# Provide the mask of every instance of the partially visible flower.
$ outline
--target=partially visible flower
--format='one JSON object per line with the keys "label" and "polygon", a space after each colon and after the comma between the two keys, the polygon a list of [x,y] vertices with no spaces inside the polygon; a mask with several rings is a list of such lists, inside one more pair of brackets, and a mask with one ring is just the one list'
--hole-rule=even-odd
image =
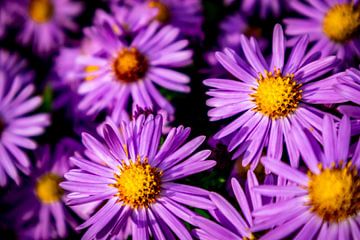
{"label": "partially visible flower", "polygon": [[360,58],[360,37],[359,33],[360,27],[360,7],[358,1],[344,0],[324,1],[326,0],[315,1],[307,0],[307,3],[303,3],[298,0],[290,1],[290,6],[298,13],[304,17],[300,18],[289,18],[284,20],[286,26],[286,33],[290,36],[294,37],[292,43],[296,42],[297,38],[308,33],[310,41],[316,43],[309,54],[319,51],[325,56],[336,54],[338,58],[348,61],[355,57]]}
{"label": "partially visible flower", "polygon": [[35,88],[33,84],[28,84],[24,83],[21,75],[14,78],[6,78],[3,73],[0,72],[0,157],[0,186],[4,186],[7,182],[7,176],[13,179],[18,185],[20,183],[20,179],[17,168],[26,174],[29,174],[30,170],[30,161],[23,149],[35,149],[37,145],[31,138],[32,137],[40,135],[44,132],[44,128],[49,125],[49,118],[47,114],[31,114],[41,103],[41,97],[37,96],[31,96],[34,92]]}
{"label": "partially visible flower", "polygon": [[269,16],[269,15],[273,15],[277,17],[280,15],[281,11],[284,7],[287,1],[281,0],[243,0],[242,3],[241,8],[243,13],[248,15],[256,13],[259,13],[261,18],[265,18]]}
{"label": "partially visible flower", "polygon": [[129,44],[123,39],[118,37],[109,25],[98,26],[87,29],[86,32],[91,40],[96,41],[101,48],[98,53],[79,56],[78,61],[79,67],[86,70],[78,74],[78,77],[87,79],[80,84],[78,92],[84,97],[79,105],[80,109],[85,111],[89,115],[96,114],[103,110],[108,110],[114,119],[118,119],[120,114],[130,106],[131,108],[137,105],[143,108],[151,108],[155,110],[164,109],[170,114],[174,114],[174,109],[170,103],[165,99],[155,87],[154,83],[168,89],[181,92],[190,92],[190,87],[186,84],[191,80],[188,76],[179,72],[172,70],[172,68],[182,67],[191,63],[192,51],[186,49],[188,42],[187,40],[177,40],[179,33],[179,29],[168,26],[160,27],[158,23],[154,22],[146,28],[142,30],[133,38]]}
{"label": "partially visible flower", "polygon": [[71,0],[17,0],[19,6],[18,13],[23,21],[22,27],[20,31],[18,39],[23,44],[32,45],[34,52],[44,55],[56,50],[63,45],[66,39],[65,31],[69,30],[72,31],[76,31],[78,27],[74,20],[82,10],[82,5],[78,2]]}
{"label": "partially visible flower", "polygon": [[203,37],[202,26],[203,21],[202,10],[202,4],[200,0],[184,0],[180,1],[168,0],[126,0],[127,3],[134,6],[140,3],[146,3],[149,8],[157,9],[157,14],[154,19],[161,23],[165,25],[169,24],[180,29],[182,34],[192,37]]}
{"label": "partially visible flower", "polygon": [[350,101],[358,105],[360,105],[360,70],[353,68],[351,68],[347,70],[346,69],[345,73],[337,78],[338,83],[334,85],[334,89],[348,101]]}
{"label": "partially visible flower", "polygon": [[162,116],[147,116],[141,115],[129,123],[123,122],[119,128],[107,124],[104,128],[104,136],[100,141],[88,134],[84,133],[82,140],[86,148],[84,155],[77,154],[71,160],[80,169],[74,169],[65,175],[66,181],[59,184],[65,189],[70,191],[68,204],[74,205],[103,200],[105,205],[100,209],[88,220],[77,228],[80,229],[89,228],[82,239],[109,238],[117,236],[121,238],[124,228],[131,224],[131,234],[134,239],[149,239],[151,235],[156,239],[174,239],[173,233],[180,239],[191,239],[191,235],[181,221],[192,222],[190,218],[196,214],[186,207],[189,206],[204,209],[214,209],[214,204],[209,200],[207,191],[199,188],[173,182],[174,181],[209,169],[215,165],[215,161],[206,160],[210,153],[209,149],[194,153],[206,138],[201,136],[185,143],[190,133],[190,129],[182,126],[172,129],[161,145]]}
{"label": "partially visible flower", "polygon": [[33,78],[33,74],[29,69],[27,65],[28,65],[26,60],[21,58],[20,56],[14,53],[11,53],[6,50],[0,49],[0,74],[4,76],[6,80],[7,79],[13,79],[17,76],[21,76],[23,82],[26,83],[30,82]]}
{"label": "partially visible flower", "polygon": [[[193,234],[200,239],[211,239],[215,240],[230,239],[254,239],[254,237],[250,230],[254,224],[251,212],[255,209],[262,207],[262,200],[260,195],[251,191],[246,195],[239,183],[234,177],[231,181],[232,189],[236,198],[237,202],[241,209],[241,214],[228,202],[221,196],[215,192],[210,193],[210,198],[216,207],[216,210],[212,211],[212,216],[216,219],[218,223],[212,221],[203,217],[196,216],[192,218],[195,225],[200,228],[193,230]],[[248,180],[246,185],[250,189],[259,185],[255,175],[252,171],[248,171],[247,176]]]}
{"label": "partially visible flower", "polygon": [[31,233],[31,239],[44,239],[42,240],[62,238],[67,237],[68,227],[74,228],[77,224],[76,220],[72,217],[71,211],[64,203],[65,199],[64,190],[58,185],[63,179],[65,172],[69,171],[70,165],[69,157],[77,150],[81,149],[81,145],[73,140],[67,138],[60,141],[52,152],[49,146],[39,148],[36,152],[36,167],[24,184],[8,193],[5,201],[10,203],[17,208],[11,210],[7,217],[10,219],[18,219],[14,223],[14,228],[18,230],[17,234],[22,235],[27,235]]}
{"label": "partially visible flower", "polygon": [[289,57],[285,60],[285,47],[286,43],[281,26],[277,24],[274,29],[273,40],[273,50],[272,59],[270,63],[265,60],[257,43],[253,38],[249,39],[242,35],[241,39],[242,55],[237,55],[231,48],[216,54],[217,59],[229,73],[239,80],[213,78],[205,80],[204,84],[212,88],[207,93],[211,98],[207,101],[207,105],[214,108],[208,112],[211,121],[219,120],[237,116],[232,122],[220,130],[214,137],[219,140],[232,134],[231,140],[228,146],[229,151],[235,151],[233,159],[243,156],[243,166],[251,164],[251,169],[255,168],[265,147],[267,156],[280,160],[283,153],[283,145],[285,141],[291,164],[297,167],[299,159],[299,147],[294,142],[296,137],[290,130],[293,125],[309,129],[316,138],[320,139],[322,111],[316,108],[313,104],[337,103],[343,100],[332,87],[337,78],[331,77],[319,80],[319,76],[331,71],[338,62],[335,56],[318,59],[314,57],[308,61],[303,61],[308,42],[307,36],[303,36],[291,50]]}
{"label": "partially visible flower", "polygon": [[135,4],[132,6],[124,6],[124,4],[113,2],[110,6],[111,13],[108,13],[103,10],[99,9],[96,12],[94,20],[94,25],[102,25],[105,23],[109,24],[112,29],[113,29],[115,34],[120,35],[126,34],[131,35],[136,33],[143,28],[150,24],[150,23],[154,18],[157,14],[157,10],[153,8],[149,8],[147,4]]}
{"label": "partially visible flower", "polygon": [[255,225],[251,230],[258,231],[273,228],[268,232],[261,239],[282,239],[294,233],[296,239],[358,239],[360,231],[359,223],[360,211],[359,199],[360,195],[360,142],[358,137],[354,153],[350,146],[351,128],[349,118],[344,115],[337,130],[331,116],[325,116],[321,123],[324,129],[322,136],[324,142],[323,151],[314,139],[310,138],[296,126],[291,129],[297,135],[296,144],[301,146],[300,151],[303,160],[308,168],[307,173],[270,158],[264,159],[262,162],[267,169],[288,181],[288,185],[281,186],[265,185],[253,188],[253,192],[272,197],[283,197],[282,201],[266,205],[254,211]]}

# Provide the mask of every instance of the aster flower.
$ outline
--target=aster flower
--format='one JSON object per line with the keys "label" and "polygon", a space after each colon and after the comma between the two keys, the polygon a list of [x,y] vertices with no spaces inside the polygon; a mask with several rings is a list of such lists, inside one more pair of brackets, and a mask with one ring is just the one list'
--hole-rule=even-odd
{"label": "aster flower", "polygon": [[33,78],[33,73],[28,69],[26,60],[21,58],[20,56],[14,53],[11,53],[5,50],[1,49],[0,50],[0,74],[2,74],[3,75],[5,79],[14,79],[17,75],[21,76],[23,82],[26,83],[30,82]]}
{"label": "aster flower", "polygon": [[37,163],[35,168],[32,173],[23,185],[13,191],[10,191],[5,200],[13,205],[17,207],[8,214],[9,219],[17,219],[13,227],[19,230],[17,234],[24,235],[32,234],[30,239],[54,239],[67,237],[68,227],[74,228],[77,224],[76,220],[72,217],[73,211],[68,208],[65,204],[64,190],[60,188],[59,183],[62,181],[64,173],[69,170],[70,166],[69,157],[73,154],[75,150],[81,149],[81,145],[73,140],[67,138],[60,141],[56,146],[54,152],[51,151],[49,146],[39,148],[36,152]]}
{"label": "aster flower", "polygon": [[301,169],[293,168],[283,163],[269,159],[262,160],[265,167],[279,176],[288,180],[289,184],[285,186],[270,186],[264,185],[254,188],[254,191],[266,196],[277,197],[284,197],[282,201],[264,206],[254,211],[255,225],[252,230],[257,231],[275,227],[264,235],[261,239],[281,239],[293,233],[296,235],[295,239],[358,239],[360,232],[359,222],[360,210],[359,200],[360,196],[360,179],[359,175],[360,165],[360,142],[358,141],[354,153],[350,147],[350,120],[345,115],[341,120],[338,131],[331,117],[325,116],[322,123],[324,128],[323,135],[324,142],[323,151],[314,139],[309,138],[295,126],[292,130],[297,134],[296,143],[301,146],[300,151],[302,158],[308,169],[306,174]]}
{"label": "aster flower", "polygon": [[218,139],[231,136],[231,140],[228,146],[229,151],[235,151],[233,159],[243,155],[243,166],[250,164],[253,170],[256,166],[264,148],[267,147],[267,155],[279,160],[283,152],[283,143],[286,143],[291,164],[297,167],[299,158],[299,147],[294,144],[295,135],[290,131],[290,127],[295,125],[310,129],[312,134],[320,140],[321,120],[323,113],[310,104],[320,104],[341,102],[343,98],[338,96],[332,87],[336,79],[331,77],[319,81],[320,76],[332,70],[338,62],[335,56],[317,59],[315,54],[312,59],[302,62],[309,39],[304,35],[292,49],[288,59],[285,59],[285,46],[286,42],[281,25],[275,25],[273,39],[273,53],[270,65],[266,62],[259,49],[257,42],[252,37],[249,41],[245,36],[241,36],[242,58],[229,49],[216,54],[217,59],[229,73],[239,80],[218,79],[218,78],[204,80],[204,84],[212,88],[207,94],[213,98],[207,100],[207,105],[214,108],[208,112],[211,121],[219,120],[237,116],[237,118],[218,132],[214,137]]}
{"label": "aster flower", "polygon": [[100,9],[97,10],[95,16],[94,21],[94,25],[102,25],[107,22],[114,30],[115,34],[120,35],[126,34],[131,35],[137,33],[141,29],[149,25],[152,20],[156,17],[157,13],[157,9],[153,8],[149,8],[147,4],[135,4],[131,6],[124,5],[123,3],[117,3],[115,1],[110,4],[111,13],[108,13]]}
{"label": "aster flower", "polygon": [[[210,193],[210,198],[216,206],[216,210],[212,214],[218,223],[213,222],[210,220],[199,216],[193,217],[194,224],[200,229],[194,229],[193,234],[200,239],[210,239],[214,240],[229,239],[254,239],[254,237],[250,231],[250,229],[253,225],[253,219],[250,213],[255,209],[262,207],[262,200],[260,195],[250,191],[250,194],[246,195],[239,183],[234,177],[231,181],[232,188],[238,204],[241,207],[242,215],[228,202],[221,196],[215,192]],[[255,175],[252,171],[248,171],[247,176],[248,177],[247,186],[250,189],[259,185]]]}
{"label": "aster flower", "polygon": [[241,6],[241,8],[244,14],[252,14],[258,10],[256,9],[259,9],[259,13],[261,18],[265,18],[271,14],[277,17],[280,15],[281,10],[284,6],[286,3],[286,1],[280,0],[270,0],[272,1],[266,0],[243,0]]}
{"label": "aster flower", "polygon": [[74,21],[74,18],[77,17],[82,10],[82,5],[79,3],[72,0],[18,0],[19,6],[18,13],[23,20],[24,21],[19,36],[19,40],[22,44],[33,45],[33,49],[36,53],[43,54],[47,54],[59,48],[66,41],[65,30],[75,31],[79,28]]}
{"label": "aster flower", "polygon": [[49,119],[47,114],[31,114],[41,103],[41,97],[36,96],[32,96],[35,88],[32,84],[25,84],[21,76],[18,76],[13,79],[5,78],[4,74],[0,74],[0,157],[0,186],[4,186],[7,182],[7,175],[19,184],[20,180],[18,173],[17,168],[28,175],[30,168],[30,162],[23,149],[35,149],[37,145],[31,138],[32,137],[37,136],[43,133],[45,128],[49,123]]}
{"label": "aster flower", "polygon": [[324,57],[325,56],[336,54],[338,58],[348,60],[354,57],[360,57],[360,37],[359,33],[360,25],[360,8],[358,1],[344,0],[324,1],[326,0],[312,1],[308,0],[304,3],[297,0],[290,2],[290,6],[298,13],[305,17],[299,18],[289,18],[284,20],[287,27],[285,32],[289,35],[294,37],[293,42],[300,36],[304,34],[309,34],[310,41],[315,43],[312,52],[321,51]]}
{"label": "aster flower", "polygon": [[185,206],[212,210],[214,206],[208,198],[208,192],[203,189],[173,182],[176,180],[209,169],[215,165],[215,161],[205,160],[210,154],[209,149],[193,154],[204,140],[203,136],[198,137],[184,144],[191,130],[182,126],[171,129],[161,146],[160,144],[162,124],[162,117],[150,115],[146,118],[142,114],[136,119],[129,123],[123,122],[119,128],[114,128],[110,125],[104,126],[104,137],[101,142],[85,132],[82,139],[86,149],[84,156],[77,154],[72,158],[72,162],[80,168],[72,170],[65,175],[66,181],[59,184],[65,189],[71,192],[68,196],[70,206],[104,199],[104,206],[99,210],[88,220],[77,228],[80,229],[89,228],[82,239],[98,239],[116,236],[127,224],[131,224],[132,238],[137,239],[149,239],[149,234],[156,239],[174,239],[173,233],[180,239],[191,239],[190,234],[181,221],[191,222],[191,217],[196,215]]}
{"label": "aster flower", "polygon": [[163,24],[169,24],[180,29],[182,34],[192,37],[202,37],[202,25],[203,21],[202,10],[202,5],[200,0],[185,0],[181,1],[173,0],[126,0],[127,3],[134,6],[140,3],[147,3],[148,7],[157,10],[156,15],[154,19]]}
{"label": "aster flower", "polygon": [[158,23],[154,22],[146,28],[140,31],[132,40],[130,44],[126,43],[124,39],[119,39],[109,25],[92,27],[86,31],[90,39],[96,41],[101,48],[98,53],[90,55],[80,56],[78,60],[79,66],[86,70],[77,76],[88,79],[80,84],[78,92],[84,97],[79,105],[80,109],[85,111],[89,115],[96,114],[102,110],[106,110],[110,112],[114,118],[118,118],[117,116],[127,109],[128,105],[139,106],[142,108],[163,109],[173,115],[174,110],[170,103],[163,97],[155,87],[154,83],[167,89],[182,92],[189,92],[190,88],[186,84],[190,81],[189,77],[171,69],[184,66],[191,62],[192,51],[184,49],[188,44],[188,40],[176,40],[179,34],[179,30],[170,26],[160,27]]}

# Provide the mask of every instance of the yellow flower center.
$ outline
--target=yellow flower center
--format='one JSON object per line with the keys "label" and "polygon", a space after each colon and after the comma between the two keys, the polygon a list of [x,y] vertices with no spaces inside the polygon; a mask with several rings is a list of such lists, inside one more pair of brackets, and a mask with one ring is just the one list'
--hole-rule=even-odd
{"label": "yellow flower center", "polygon": [[37,181],[35,188],[35,192],[40,201],[45,204],[49,204],[60,200],[64,193],[63,189],[59,186],[59,184],[62,180],[63,179],[59,176],[55,174],[51,173],[47,173],[47,174],[42,175]]}
{"label": "yellow flower center", "polygon": [[351,161],[344,167],[333,167],[324,169],[320,166],[321,173],[317,175],[309,173],[310,180],[308,185],[309,199],[310,197],[309,205],[311,206],[311,210],[321,217],[326,221],[337,222],[347,219],[348,217],[356,215],[360,210],[360,179],[357,169],[351,165]]}
{"label": "yellow flower center", "polygon": [[167,23],[170,21],[171,15],[168,7],[164,4],[159,1],[150,1],[149,3],[149,7],[152,8],[156,8],[158,11],[157,16],[156,14],[155,19],[162,23]]}
{"label": "yellow flower center", "polygon": [[49,21],[53,16],[54,12],[54,7],[51,1],[52,0],[30,0],[29,9],[29,15],[33,21],[37,22],[38,23],[45,23]]}
{"label": "yellow flower center", "polygon": [[339,43],[345,42],[350,39],[358,33],[359,33],[360,19],[360,8],[353,5],[353,4],[346,3],[344,4],[337,4],[332,7],[326,14],[323,20],[323,30],[326,35],[332,40],[336,42],[341,42]]}
{"label": "yellow flower center", "polygon": [[302,97],[301,84],[296,83],[294,76],[289,74],[285,76],[282,75],[279,69],[273,74],[272,72],[266,72],[264,77],[261,73],[258,80],[258,87],[254,88],[255,92],[249,95],[252,97],[252,101],[256,103],[254,110],[274,119],[285,117],[294,112],[297,108]]}
{"label": "yellow flower center", "polygon": [[148,62],[145,56],[140,53],[136,48],[124,48],[119,52],[117,57],[113,63],[113,70],[118,80],[120,81],[129,83],[134,82],[144,77],[148,69]]}
{"label": "yellow flower center", "polygon": [[88,65],[90,66],[85,67],[85,72],[88,73],[88,74],[85,79],[86,81],[90,81],[96,78],[96,76],[92,75],[92,73],[99,70],[100,69],[99,66],[92,65]]}
{"label": "yellow flower center", "polygon": [[133,208],[146,207],[155,202],[160,193],[161,189],[161,180],[162,172],[158,169],[150,166],[146,158],[142,163],[139,156],[135,162],[130,161],[129,165],[123,163],[120,169],[120,173],[114,175],[118,183],[110,185],[118,189],[117,195],[120,201],[122,201],[126,205],[128,205]]}

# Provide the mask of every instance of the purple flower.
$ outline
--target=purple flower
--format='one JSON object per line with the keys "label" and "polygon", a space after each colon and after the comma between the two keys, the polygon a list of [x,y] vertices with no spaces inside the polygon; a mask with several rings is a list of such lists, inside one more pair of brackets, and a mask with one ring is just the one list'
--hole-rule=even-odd
{"label": "purple flower", "polygon": [[157,9],[157,14],[154,19],[163,24],[169,24],[180,29],[182,34],[192,37],[203,37],[202,28],[203,19],[202,12],[202,5],[200,0],[184,0],[180,1],[174,0],[126,0],[127,3],[134,6],[140,3],[146,3],[149,8]]}
{"label": "purple flower", "polygon": [[157,14],[157,10],[154,8],[149,8],[147,4],[135,4],[132,6],[125,6],[121,3],[117,3],[113,2],[110,6],[111,13],[110,14],[100,9],[96,11],[94,22],[94,25],[102,25],[107,22],[113,29],[115,34],[119,35],[128,34],[134,34],[143,28],[150,24],[150,23],[154,18]]}
{"label": "purple flower", "polygon": [[182,92],[189,92],[190,88],[186,85],[190,80],[188,76],[179,72],[172,70],[172,68],[181,67],[191,63],[192,51],[185,49],[188,44],[188,40],[176,40],[179,34],[179,30],[170,26],[160,27],[158,23],[154,22],[146,28],[138,32],[129,44],[122,38],[118,38],[111,27],[107,24],[100,26],[89,28],[86,32],[90,39],[97,42],[102,49],[95,54],[80,56],[77,60],[81,68],[86,70],[77,75],[81,78],[85,77],[87,81],[82,82],[78,92],[84,97],[79,105],[80,109],[85,111],[90,115],[95,114],[103,110],[108,110],[115,119],[130,105],[134,106],[138,105],[142,108],[163,109],[173,115],[174,109],[170,103],[163,97],[155,87],[154,83],[167,89]]}
{"label": "purple flower", "polygon": [[18,38],[21,43],[28,45],[32,44],[34,52],[44,55],[49,53],[59,48],[66,41],[65,30],[75,31],[79,28],[74,21],[74,18],[77,17],[82,10],[82,6],[80,3],[69,0],[18,0],[19,6],[18,13],[23,20],[21,31]]}
{"label": "purple flower", "polygon": [[237,117],[232,122],[218,132],[214,137],[220,139],[232,135],[231,140],[228,146],[229,151],[235,151],[233,159],[243,155],[243,165],[245,166],[251,163],[251,169],[255,168],[264,149],[267,148],[267,155],[280,161],[283,151],[283,143],[286,143],[291,164],[297,167],[299,159],[299,147],[294,142],[295,135],[290,131],[291,126],[300,126],[310,130],[316,138],[320,140],[321,126],[321,120],[324,113],[311,105],[342,102],[343,98],[338,96],[332,87],[337,78],[329,78],[318,80],[320,76],[332,70],[338,61],[334,56],[318,59],[319,55],[315,54],[308,61],[303,61],[309,37],[303,36],[291,50],[289,57],[285,61],[285,47],[286,43],[281,26],[277,24],[274,29],[273,40],[273,53],[270,65],[266,62],[255,39],[247,39],[244,35],[241,37],[242,57],[235,54],[233,50],[227,49],[216,54],[217,59],[229,73],[239,80],[234,80],[214,78],[205,80],[204,84],[212,88],[207,94],[212,97],[206,102],[208,106],[215,107],[208,112],[211,121]]}
{"label": "purple flower", "polygon": [[82,149],[80,144],[71,139],[62,139],[56,146],[54,152],[51,151],[49,146],[42,147],[37,150],[35,155],[37,160],[36,167],[28,179],[21,186],[10,191],[5,201],[16,207],[6,216],[10,219],[18,219],[13,223],[13,228],[18,229],[17,234],[23,235],[32,234],[31,239],[54,239],[66,237],[69,225],[74,229],[77,223],[71,213],[72,211],[64,204],[65,200],[64,190],[58,185],[63,179],[64,173],[69,170],[70,166],[69,157],[73,154],[75,150]]}
{"label": "purple flower", "polygon": [[295,239],[358,239],[360,231],[359,223],[360,209],[359,201],[360,195],[360,144],[358,137],[356,149],[350,148],[350,122],[347,117],[343,117],[337,130],[331,116],[325,116],[322,122],[324,143],[323,151],[314,139],[308,137],[296,126],[292,130],[296,135],[296,144],[301,146],[300,151],[303,160],[308,168],[307,173],[272,159],[266,159],[262,161],[265,167],[280,177],[288,180],[288,185],[280,186],[269,186],[265,185],[254,187],[253,191],[269,197],[280,197],[284,200],[275,203],[266,205],[254,211],[255,225],[251,230],[260,231],[270,228],[274,228],[264,235],[261,239],[282,239],[295,232]]}
{"label": "purple flower", "polygon": [[273,15],[277,17],[279,16],[282,8],[283,8],[287,1],[279,0],[243,0],[242,3],[241,8],[243,13],[249,15],[259,11],[260,16],[261,18],[265,18],[272,14]]}
{"label": "purple flower", "polygon": [[[254,237],[249,229],[254,225],[251,213],[254,209],[262,208],[262,200],[260,195],[251,191],[246,195],[239,183],[234,177],[231,181],[232,188],[236,198],[237,202],[241,209],[243,216],[228,202],[221,196],[215,192],[210,193],[210,198],[216,207],[216,210],[212,211],[212,216],[216,219],[218,223],[212,222],[211,220],[201,217],[193,217],[194,224],[200,229],[195,229],[193,232],[196,237],[200,239],[211,239],[215,240],[228,239],[253,239]],[[255,175],[252,171],[248,171],[247,176],[248,177],[247,186],[250,189],[259,185]]]}
{"label": "purple flower", "polygon": [[33,73],[28,69],[26,60],[22,59],[17,54],[11,53],[5,50],[1,49],[0,50],[0,75],[3,75],[5,79],[13,79],[17,76],[21,76],[23,83],[27,83],[31,81],[33,78]]}
{"label": "purple flower", "polygon": [[303,18],[289,18],[284,20],[287,26],[286,31],[287,34],[294,37],[291,43],[295,43],[297,38],[308,33],[310,41],[315,43],[315,44],[310,53],[320,51],[325,56],[336,54],[338,58],[349,60],[353,57],[360,57],[360,38],[358,33],[360,25],[360,14],[358,1],[346,0],[342,0],[326,1],[322,0],[312,1],[308,0],[306,4],[297,0],[289,2],[291,7],[301,15],[303,15]]}
{"label": "purple flower", "polygon": [[181,221],[192,222],[191,217],[196,215],[185,206],[212,210],[214,206],[208,198],[208,192],[199,188],[172,182],[176,180],[209,169],[215,165],[215,161],[205,160],[210,154],[210,150],[204,150],[193,154],[204,140],[204,136],[197,137],[186,143],[185,142],[190,133],[190,129],[182,126],[171,129],[161,146],[160,144],[162,124],[162,117],[150,115],[146,118],[141,114],[137,119],[129,123],[123,122],[118,129],[108,125],[104,126],[104,138],[100,141],[88,134],[83,133],[83,143],[86,148],[85,155],[76,154],[71,161],[80,168],[72,170],[65,175],[67,181],[60,183],[63,188],[70,191],[68,204],[75,205],[100,200],[105,201],[103,207],[77,229],[89,228],[82,239],[105,238],[118,235],[125,228],[127,224],[131,224],[132,239],[149,239],[149,234],[156,239],[174,238],[173,233],[180,239],[191,239],[190,234]]}
{"label": "purple flower", "polygon": [[21,75],[14,78],[7,78],[4,74],[0,72],[0,157],[0,186],[4,186],[7,182],[7,176],[13,179],[18,185],[20,181],[17,169],[21,170],[24,174],[29,174],[30,168],[30,162],[28,156],[25,154],[24,149],[36,149],[36,144],[30,137],[41,135],[44,131],[44,129],[49,123],[49,119],[47,114],[29,114],[41,105],[41,97],[32,95],[35,89],[34,85],[24,83]]}

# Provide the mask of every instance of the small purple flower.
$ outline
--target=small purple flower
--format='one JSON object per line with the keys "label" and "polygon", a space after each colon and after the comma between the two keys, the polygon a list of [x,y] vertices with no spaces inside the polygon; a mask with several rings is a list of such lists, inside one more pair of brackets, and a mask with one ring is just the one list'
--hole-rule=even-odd
{"label": "small purple flower", "polygon": [[253,191],[265,196],[282,198],[281,201],[266,205],[261,208],[254,210],[255,224],[252,231],[260,231],[271,228],[261,239],[282,239],[295,232],[295,239],[358,239],[360,235],[360,206],[359,202],[360,194],[360,143],[358,137],[355,151],[350,145],[351,126],[348,117],[343,117],[337,129],[333,120],[330,116],[325,116],[322,122],[324,145],[322,150],[315,140],[309,137],[296,126],[292,130],[296,135],[296,144],[301,146],[300,151],[302,158],[308,169],[306,174],[300,169],[290,167],[284,163],[268,158],[262,161],[265,167],[282,178],[288,180],[288,184],[283,186],[271,186],[265,185],[254,187]]}
{"label": "small purple flower", "polygon": [[110,112],[115,120],[120,114],[130,106],[134,106],[138,105],[142,108],[151,108],[155,110],[163,109],[173,115],[174,109],[170,103],[165,99],[155,87],[154,83],[167,89],[182,92],[189,92],[190,88],[186,84],[191,80],[188,76],[179,72],[172,70],[172,68],[182,67],[191,63],[192,51],[184,49],[188,46],[188,40],[177,40],[179,33],[179,29],[169,26],[160,27],[159,23],[155,22],[144,29],[138,32],[131,42],[127,43],[124,39],[117,36],[109,25],[98,26],[87,29],[86,32],[90,39],[96,42],[102,49],[95,54],[85,55],[78,58],[79,67],[85,70],[77,75],[81,78],[87,79],[80,84],[78,92],[84,97],[79,105],[80,109],[85,111],[89,115],[96,114],[104,109]]}
{"label": "small purple flower", "polygon": [[19,5],[18,13],[23,20],[22,28],[18,38],[21,43],[28,45],[32,44],[34,52],[44,55],[56,50],[61,46],[62,46],[66,39],[65,30],[76,31],[78,27],[74,20],[82,10],[82,5],[78,2],[71,0],[17,0]]}
{"label": "small purple flower", "polygon": [[30,161],[23,149],[35,149],[37,145],[31,138],[32,137],[40,135],[44,132],[44,128],[49,125],[49,118],[47,114],[31,114],[41,103],[41,97],[37,96],[35,97],[31,95],[34,93],[35,88],[33,84],[25,84],[20,74],[14,78],[6,78],[5,74],[0,71],[0,157],[0,186],[4,186],[7,182],[7,176],[13,179],[18,185],[20,181],[17,169],[21,170],[24,174],[29,174],[30,170]]}
{"label": "small purple flower", "polygon": [[299,146],[294,144],[295,135],[289,130],[294,125],[309,129],[316,138],[320,140],[321,126],[321,120],[324,113],[311,104],[339,103],[344,99],[338,96],[332,87],[336,79],[331,77],[322,80],[318,80],[320,76],[330,71],[337,65],[338,61],[334,56],[318,59],[319,55],[315,55],[307,61],[303,61],[309,37],[303,36],[291,50],[289,57],[285,61],[285,47],[286,43],[281,26],[277,24],[274,29],[273,40],[273,52],[270,64],[266,62],[255,39],[241,36],[242,57],[236,54],[230,48],[216,54],[217,59],[229,73],[239,80],[234,80],[214,78],[205,80],[204,84],[212,88],[207,93],[211,98],[207,101],[207,105],[214,108],[208,112],[211,121],[219,120],[238,116],[214,136],[217,140],[231,135],[231,140],[228,146],[229,151],[235,151],[233,159],[243,156],[243,165],[245,166],[251,163],[251,169],[255,168],[264,149],[267,148],[267,155],[280,161],[283,151],[283,143],[286,143],[291,165],[297,166],[299,159]]}
{"label": "small purple flower", "polygon": [[[215,240],[230,239],[255,239],[250,230],[250,228],[254,225],[251,213],[254,209],[262,208],[262,200],[260,195],[251,191],[246,195],[239,183],[234,177],[231,181],[232,188],[238,204],[241,207],[242,215],[228,202],[221,196],[215,192],[210,193],[210,198],[216,207],[211,213],[218,223],[212,222],[211,220],[201,217],[193,217],[194,224],[200,229],[194,229],[193,234],[200,239],[211,239]],[[259,185],[256,176],[252,171],[248,171],[247,176],[248,180],[246,185],[250,189]]]}
{"label": "small purple flower", "polygon": [[16,54],[8,52],[8,51],[1,49],[0,50],[0,74],[4,76],[6,80],[7,79],[13,79],[17,76],[21,76],[23,83],[27,83],[31,81],[33,78],[33,74],[28,68],[27,63],[25,59],[21,59],[21,57]]}
{"label": "small purple flower", "polygon": [[297,0],[290,1],[290,6],[298,13],[304,17],[300,18],[289,18],[284,20],[286,26],[286,33],[290,36],[294,37],[291,43],[295,43],[297,38],[308,33],[310,41],[315,43],[315,44],[310,53],[320,51],[325,56],[336,54],[338,58],[348,60],[354,57],[360,58],[360,35],[358,34],[360,29],[360,13],[359,2],[351,0],[337,0],[331,1],[319,0],[315,1],[307,0],[305,4]]}
{"label": "small purple flower", "polygon": [[215,165],[215,161],[205,159],[210,155],[210,150],[204,150],[193,154],[204,140],[204,136],[197,137],[186,143],[185,142],[190,133],[190,129],[182,126],[172,129],[160,146],[162,123],[162,117],[150,115],[146,118],[143,114],[129,123],[123,122],[118,129],[108,125],[104,126],[104,137],[99,141],[87,133],[83,133],[83,143],[86,148],[85,155],[76,154],[71,160],[79,169],[70,170],[65,176],[66,181],[59,184],[65,189],[70,191],[68,204],[75,205],[101,200],[105,201],[103,207],[99,210],[88,220],[77,228],[80,229],[89,228],[82,239],[98,239],[121,235],[125,227],[130,224],[133,239],[149,239],[150,235],[157,239],[174,239],[173,233],[180,239],[191,239],[191,235],[180,220],[192,223],[191,217],[196,215],[185,206],[189,206],[204,209],[214,209],[214,205],[208,198],[208,192],[203,189],[173,182],[176,180],[209,169]]}
{"label": "small purple flower", "polygon": [[71,139],[63,139],[57,144],[53,154],[48,145],[37,150],[35,155],[37,160],[36,166],[29,178],[20,187],[10,191],[5,201],[17,207],[11,211],[7,217],[10,219],[18,219],[14,223],[13,228],[18,229],[17,234],[24,235],[31,233],[31,239],[44,239],[42,240],[62,238],[67,237],[68,226],[74,228],[77,224],[71,213],[72,212],[65,204],[64,190],[58,185],[63,179],[64,173],[69,170],[70,166],[69,157],[73,154],[75,150],[82,149],[80,144]]}
{"label": "small purple flower", "polygon": [[202,38],[203,34],[202,29],[203,18],[202,13],[202,5],[200,0],[184,0],[180,1],[176,0],[126,0],[127,3],[133,6],[142,3],[147,3],[148,7],[157,10],[157,14],[154,19],[161,23],[165,25],[169,24],[180,29],[182,34],[192,37],[198,37]]}
{"label": "small purple flower", "polygon": [[287,1],[281,0],[243,0],[242,3],[241,8],[243,13],[248,15],[253,14],[259,12],[261,18],[265,18],[269,16],[269,15],[273,15],[277,17],[279,16],[282,8],[283,8]]}

